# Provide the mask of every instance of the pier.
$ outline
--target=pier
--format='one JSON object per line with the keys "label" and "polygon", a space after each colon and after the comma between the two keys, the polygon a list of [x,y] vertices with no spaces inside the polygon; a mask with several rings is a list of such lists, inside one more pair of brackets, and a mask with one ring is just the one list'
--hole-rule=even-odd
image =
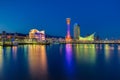
{"label": "pier", "polygon": [[4,42],[0,41],[0,46],[11,46],[24,45],[28,44],[29,46],[29,44],[42,45],[56,44],[120,44],[120,40],[97,40],[95,41],[68,41],[70,42],[62,41],[53,41],[55,42],[51,41],[52,42],[48,41],[16,41],[12,42],[10,41],[6,41]]}
{"label": "pier", "polygon": [[33,44],[38,45],[49,45],[50,43],[51,42],[47,42],[43,41],[41,42],[33,41],[16,41],[10,42],[12,41],[6,41],[4,42],[0,41],[0,46],[12,46],[25,45]]}
{"label": "pier", "polygon": [[64,41],[59,43],[66,44],[120,44],[120,40],[96,40],[94,41],[75,41],[66,42]]}

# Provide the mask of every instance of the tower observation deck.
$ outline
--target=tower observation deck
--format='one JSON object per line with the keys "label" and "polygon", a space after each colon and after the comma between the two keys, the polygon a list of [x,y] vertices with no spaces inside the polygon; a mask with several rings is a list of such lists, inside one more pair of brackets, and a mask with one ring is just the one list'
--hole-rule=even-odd
{"label": "tower observation deck", "polygon": [[66,41],[71,41],[70,30],[70,21],[71,19],[70,18],[66,18],[67,28],[67,33],[66,38],[65,36]]}

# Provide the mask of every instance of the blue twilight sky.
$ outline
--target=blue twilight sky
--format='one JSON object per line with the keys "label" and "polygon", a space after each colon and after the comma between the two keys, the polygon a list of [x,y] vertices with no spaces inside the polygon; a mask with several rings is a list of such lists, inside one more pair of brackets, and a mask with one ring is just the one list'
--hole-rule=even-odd
{"label": "blue twilight sky", "polygon": [[103,38],[109,37],[107,38],[120,38],[120,0],[0,0],[0,32],[2,32],[4,30],[8,32],[13,32],[28,33],[30,29],[35,28],[40,30],[44,29],[45,30],[47,34],[62,36],[65,36],[67,27],[66,26],[66,18],[69,17],[71,18],[71,35],[73,35],[73,27],[74,23],[78,23],[82,26],[80,27],[81,31],[81,35],[84,36],[87,34],[92,34],[90,33],[96,32],[97,35],[101,35],[99,36]]}

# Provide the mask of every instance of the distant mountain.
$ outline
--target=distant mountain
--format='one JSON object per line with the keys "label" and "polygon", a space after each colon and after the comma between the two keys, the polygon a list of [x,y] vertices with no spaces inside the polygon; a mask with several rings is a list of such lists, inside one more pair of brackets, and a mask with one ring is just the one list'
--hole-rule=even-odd
{"label": "distant mountain", "polygon": [[[8,35],[14,35],[21,36],[25,36],[25,37],[29,35],[29,34],[17,33],[5,33]],[[60,36],[58,36],[46,34],[46,36],[45,34],[46,38],[64,38],[66,37]],[[2,34],[1,32],[0,35]]]}
{"label": "distant mountain", "polygon": [[[27,36],[29,34],[17,33],[6,33],[6,35],[14,35],[23,36]],[[1,36],[3,34],[1,33],[0,33]]]}

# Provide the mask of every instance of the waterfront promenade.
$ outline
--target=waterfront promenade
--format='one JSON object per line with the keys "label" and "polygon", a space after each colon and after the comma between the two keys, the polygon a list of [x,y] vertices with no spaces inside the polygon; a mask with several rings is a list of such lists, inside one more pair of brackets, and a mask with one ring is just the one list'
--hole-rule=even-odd
{"label": "waterfront promenade", "polygon": [[24,45],[31,44],[44,45],[49,45],[51,43],[46,41],[40,41],[42,42],[38,41],[40,42],[36,41],[12,41],[14,42],[8,41],[3,41],[5,42],[1,41],[0,42],[0,46],[11,46]]}
{"label": "waterfront promenade", "polygon": [[120,44],[120,40],[97,40],[93,41],[76,41],[64,42],[66,41],[60,43],[65,43],[66,45],[66,43],[79,44]]}
{"label": "waterfront promenade", "polygon": [[12,41],[14,42],[8,41],[3,41],[5,42],[0,41],[0,46],[14,46],[21,45],[32,44],[43,45],[56,44],[120,44],[120,40],[102,40],[88,41],[68,41],[70,42],[62,41],[57,41],[59,40],[53,41],[21,41],[17,40],[19,41]]}

